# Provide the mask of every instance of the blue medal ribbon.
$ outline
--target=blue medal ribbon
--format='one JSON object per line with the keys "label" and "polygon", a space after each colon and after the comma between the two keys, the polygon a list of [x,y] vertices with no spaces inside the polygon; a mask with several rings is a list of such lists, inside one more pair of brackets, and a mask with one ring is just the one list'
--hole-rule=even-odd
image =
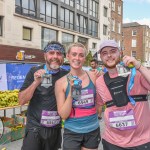
{"label": "blue medal ribbon", "polygon": [[131,74],[128,87],[128,96],[132,105],[135,105],[135,100],[130,96],[130,92],[134,85],[134,80],[136,73],[136,68],[134,67],[132,68],[131,69]]}
{"label": "blue medal ribbon", "polygon": [[44,65],[44,69],[46,72],[46,74],[55,74],[59,72],[60,70],[61,69],[52,70],[48,70],[46,65]]}
{"label": "blue medal ribbon", "polygon": [[[128,96],[130,101],[132,105],[135,105],[135,100],[130,96],[130,92],[134,85],[134,80],[136,73],[136,69],[134,66],[133,68],[129,68],[131,69],[131,73],[129,82],[128,87]],[[120,65],[124,65],[124,63],[122,62],[120,62]]]}

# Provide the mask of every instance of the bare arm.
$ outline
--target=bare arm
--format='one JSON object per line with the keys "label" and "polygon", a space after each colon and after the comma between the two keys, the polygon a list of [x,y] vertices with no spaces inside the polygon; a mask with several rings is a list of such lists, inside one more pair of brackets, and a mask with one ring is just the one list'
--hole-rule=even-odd
{"label": "bare arm", "polygon": [[150,83],[150,70],[145,67],[141,65],[141,62],[137,60],[133,57],[128,56],[124,56],[123,59],[124,64],[127,66],[131,63],[135,66],[136,69],[140,71],[140,72],[149,83]]}
{"label": "bare arm", "polygon": [[29,100],[30,102],[30,98],[31,99],[33,95],[35,90],[39,84],[38,83],[34,81],[28,88],[20,92],[19,93],[19,97],[18,95],[19,99],[19,104],[22,105],[26,104]]}
{"label": "bare arm", "polygon": [[64,120],[68,118],[71,112],[72,108],[72,100],[71,91],[71,87],[70,89],[67,97],[65,100],[65,91],[66,93],[64,86],[65,88],[64,83],[66,83],[66,75],[65,77],[60,79],[56,81],[55,86],[55,93],[56,97],[57,105],[58,112],[62,119],[64,119]]}
{"label": "bare arm", "polygon": [[18,95],[19,100],[19,104],[22,105],[26,104],[29,100],[30,101],[35,91],[35,90],[40,83],[41,83],[42,79],[41,76],[42,78],[42,76],[45,72],[45,70],[41,69],[39,70],[37,70],[34,74],[34,80],[32,84],[27,88],[24,90],[20,92],[19,93],[19,97]]}

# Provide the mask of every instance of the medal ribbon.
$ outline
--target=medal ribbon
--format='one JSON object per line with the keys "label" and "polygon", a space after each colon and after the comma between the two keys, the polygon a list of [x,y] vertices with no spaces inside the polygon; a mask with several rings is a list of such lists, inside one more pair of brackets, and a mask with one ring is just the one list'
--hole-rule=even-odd
{"label": "medal ribbon", "polygon": [[46,74],[55,74],[59,72],[60,70],[61,69],[52,70],[48,70],[46,65],[44,65],[44,69],[46,72]]}

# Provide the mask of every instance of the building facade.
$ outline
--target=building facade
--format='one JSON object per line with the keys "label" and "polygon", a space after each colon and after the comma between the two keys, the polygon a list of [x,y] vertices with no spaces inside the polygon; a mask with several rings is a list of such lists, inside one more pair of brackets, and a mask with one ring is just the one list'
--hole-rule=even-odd
{"label": "building facade", "polygon": [[123,0],[111,0],[111,16],[110,20],[111,24],[110,31],[111,29],[110,35],[110,39],[111,39],[115,40],[118,44],[121,49],[123,47],[122,42],[122,28],[123,12]]}
{"label": "building facade", "polygon": [[150,67],[150,28],[148,26],[144,25],[140,25],[140,24],[136,22],[131,22],[133,23],[127,23],[123,24],[123,41],[124,49],[123,53],[127,55],[132,56],[142,61],[142,62],[145,66]]}
{"label": "building facade", "polygon": [[121,29],[117,32],[116,28],[113,32],[112,21],[112,17],[116,19],[117,21],[122,22],[122,5],[121,0],[116,0],[115,4],[117,8],[112,10],[112,4],[115,0],[10,0],[1,0],[0,3],[0,52],[3,52],[3,56],[0,56],[0,60],[9,60],[13,61],[16,60],[16,53],[20,50],[24,50],[26,54],[36,56],[29,61],[44,61],[43,58],[42,50],[48,42],[53,40],[58,41],[65,45],[67,51],[67,46],[74,42],[80,42],[86,46],[87,50],[92,52],[92,54],[96,53],[98,47],[98,43],[102,40],[107,39],[114,39],[118,42],[122,41],[120,35]]}

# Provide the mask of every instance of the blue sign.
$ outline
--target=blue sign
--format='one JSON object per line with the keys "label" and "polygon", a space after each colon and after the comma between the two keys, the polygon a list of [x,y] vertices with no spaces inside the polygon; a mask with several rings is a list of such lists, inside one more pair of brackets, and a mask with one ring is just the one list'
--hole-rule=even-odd
{"label": "blue sign", "polygon": [[6,68],[7,80],[7,84],[8,90],[20,89],[25,79],[27,74],[31,67],[39,65],[37,64],[6,64]]}

